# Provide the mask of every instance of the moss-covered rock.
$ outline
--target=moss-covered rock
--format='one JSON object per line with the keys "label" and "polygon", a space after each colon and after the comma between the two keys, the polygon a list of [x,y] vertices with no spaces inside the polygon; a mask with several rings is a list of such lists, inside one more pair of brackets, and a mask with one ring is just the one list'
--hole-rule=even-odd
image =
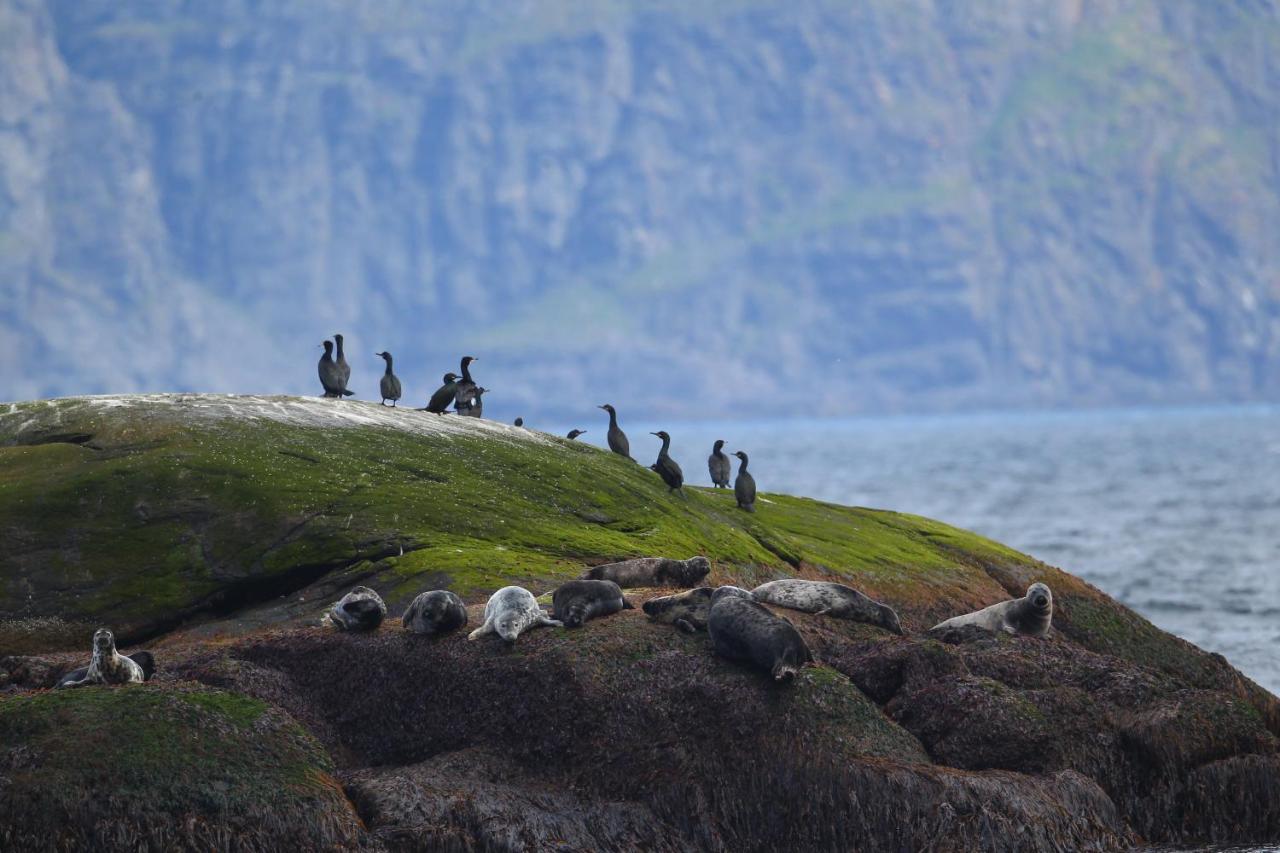
{"label": "moss-covered rock", "polygon": [[139,850],[218,849],[258,850],[347,848],[360,844],[364,829],[331,774],[334,765],[317,742],[282,712],[259,700],[228,692],[181,685],[89,688],[0,697],[0,850],[125,849]]}

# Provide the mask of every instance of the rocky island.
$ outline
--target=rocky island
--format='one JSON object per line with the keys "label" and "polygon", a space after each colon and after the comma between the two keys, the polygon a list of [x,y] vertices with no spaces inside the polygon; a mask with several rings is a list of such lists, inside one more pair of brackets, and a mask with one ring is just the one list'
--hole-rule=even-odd
{"label": "rocky island", "polygon": [[[1280,702],[1218,657],[1167,634],[1074,576],[974,534],[919,517],[762,492],[752,516],[735,509],[733,494],[690,487],[673,496],[649,469],[588,445],[502,424],[334,400],[198,395],[77,398],[0,406],[0,849],[99,849],[602,850],[1121,850],[1140,842],[1248,842],[1280,839]],[[462,595],[474,626],[490,592],[512,582],[542,594],[593,565],[635,555],[710,558],[710,583],[749,586],[786,576],[842,581],[895,608],[906,634],[787,610],[816,659],[788,686],[711,654],[708,636],[650,622],[637,606],[574,630],[545,627],[508,647],[490,637],[467,643],[463,632],[432,640],[401,630],[398,615],[418,592],[439,587]],[[1055,613],[1048,638],[998,636],[976,629],[928,634],[939,620],[1020,595],[1035,581],[1052,587]],[[94,629],[108,625],[123,648],[152,650],[158,672],[148,684],[48,691],[62,674],[84,664]],[[357,583],[378,590],[393,616],[374,634],[341,634],[319,626],[324,608]],[[670,590],[628,590],[641,600]]]}

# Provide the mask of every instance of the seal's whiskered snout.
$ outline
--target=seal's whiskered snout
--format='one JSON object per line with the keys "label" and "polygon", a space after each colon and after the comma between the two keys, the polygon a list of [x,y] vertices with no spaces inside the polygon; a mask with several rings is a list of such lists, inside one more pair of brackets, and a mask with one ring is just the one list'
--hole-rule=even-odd
{"label": "seal's whiskered snout", "polygon": [[1033,602],[1036,607],[1042,609],[1048,606],[1048,598],[1041,593],[1033,598]]}

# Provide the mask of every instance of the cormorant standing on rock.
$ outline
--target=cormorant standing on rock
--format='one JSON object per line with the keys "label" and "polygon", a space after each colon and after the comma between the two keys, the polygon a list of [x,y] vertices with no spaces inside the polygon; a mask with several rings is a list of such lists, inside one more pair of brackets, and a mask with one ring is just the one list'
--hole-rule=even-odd
{"label": "cormorant standing on rock", "polygon": [[448,406],[452,404],[456,397],[458,376],[450,371],[443,376],[443,385],[435,391],[424,410],[438,414],[447,414]]}
{"label": "cormorant standing on rock", "polygon": [[576,440],[577,437],[587,432],[586,430],[572,429],[567,435],[568,440]]}
{"label": "cormorant standing on rock", "polygon": [[658,473],[671,491],[682,488],[683,476],[680,466],[669,456],[668,452],[671,440],[669,434],[664,431],[650,433],[662,439],[662,446],[657,459],[651,468]]}
{"label": "cormorant standing on rock", "polygon": [[518,416],[514,422],[514,426],[519,427],[524,427],[524,422],[522,417]]}
{"label": "cormorant standing on rock", "polygon": [[319,361],[318,368],[319,377],[324,391],[323,397],[333,398],[345,396],[350,396],[354,393],[346,389],[346,383],[339,373],[337,364],[333,359],[333,343],[326,339],[322,345],[325,351]]}
{"label": "cormorant standing on rock", "polygon": [[336,367],[341,379],[342,388],[346,388],[349,383],[351,369],[344,356],[344,340],[343,335],[335,333],[333,337],[336,347]]}
{"label": "cormorant standing on rock", "polygon": [[708,465],[710,476],[714,486],[718,488],[728,488],[731,471],[731,463],[728,456],[722,450],[725,440],[717,440],[714,444],[713,450],[708,459]]}
{"label": "cormorant standing on rock", "polygon": [[380,381],[380,390],[383,406],[389,398],[392,402],[393,408],[402,395],[402,388],[400,380],[393,372],[393,357],[388,351],[375,354],[384,359],[386,366],[385,372]]}
{"label": "cormorant standing on rock", "polygon": [[734,485],[734,489],[738,507],[748,512],[753,512],[756,500],[756,487],[754,479],[747,469],[748,465],[748,457],[745,452],[739,451],[732,454],[741,460],[739,470]]}
{"label": "cormorant standing on rock", "polygon": [[457,384],[454,406],[455,410],[458,414],[479,416],[479,412],[470,412],[473,406],[479,407],[478,398],[475,393],[476,385],[470,373],[470,363],[478,359],[471,356],[465,356],[460,360],[461,377]]}
{"label": "cormorant standing on rock", "polygon": [[616,411],[611,404],[605,404],[598,407],[607,411],[609,415],[609,427],[607,435],[607,442],[611,451],[615,453],[631,459],[629,448],[629,442],[624,432],[618,427]]}

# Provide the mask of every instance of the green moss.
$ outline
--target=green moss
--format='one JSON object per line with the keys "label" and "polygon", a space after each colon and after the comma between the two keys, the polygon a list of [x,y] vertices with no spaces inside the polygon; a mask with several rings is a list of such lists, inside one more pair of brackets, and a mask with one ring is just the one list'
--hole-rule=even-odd
{"label": "green moss", "polygon": [[783,701],[794,729],[810,733],[815,739],[829,741],[829,749],[848,758],[867,757],[888,759],[904,763],[929,764],[930,760],[922,745],[904,729],[888,719],[876,704],[859,691],[843,674],[823,665],[803,668],[791,689],[785,693]]}

